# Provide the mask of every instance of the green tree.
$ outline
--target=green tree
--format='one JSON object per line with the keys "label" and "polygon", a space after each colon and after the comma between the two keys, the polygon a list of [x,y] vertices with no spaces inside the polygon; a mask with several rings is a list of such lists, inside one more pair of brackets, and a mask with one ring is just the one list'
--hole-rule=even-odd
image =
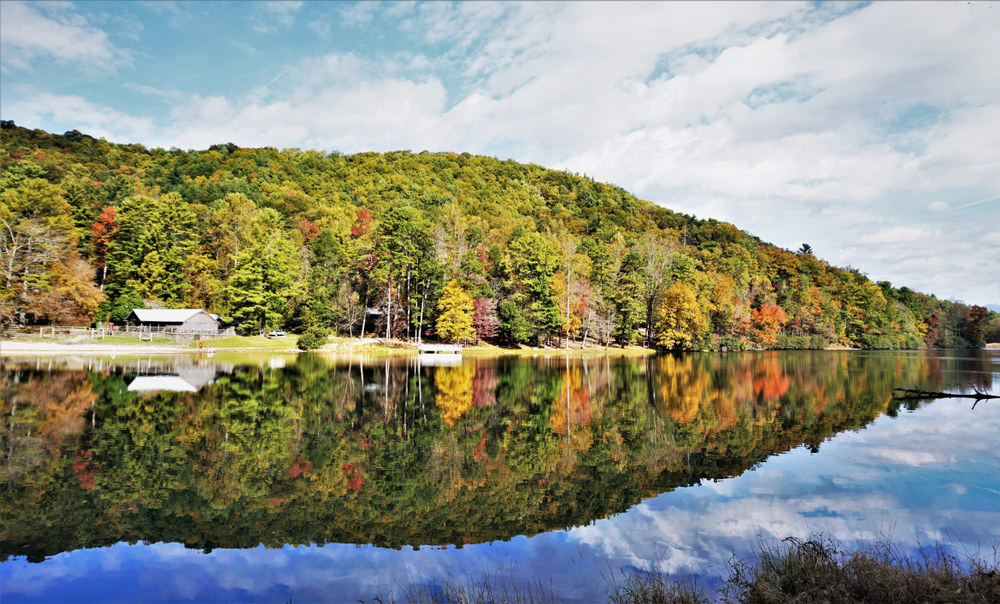
{"label": "green tree", "polygon": [[506,300],[500,304],[498,313],[500,325],[500,333],[503,338],[509,342],[514,343],[525,343],[529,341],[531,337],[531,328],[521,309],[520,305],[515,300]]}
{"label": "green tree", "polygon": [[639,329],[642,325],[645,314],[644,309],[642,260],[638,254],[630,252],[623,258],[614,290],[614,301],[617,320],[615,335],[622,347],[633,344],[639,335]]}
{"label": "green tree", "polygon": [[303,291],[304,285],[301,280],[301,267],[298,261],[298,251],[280,227],[281,220],[278,212],[267,207],[259,213],[254,222],[254,246],[243,252],[236,262],[237,266],[225,291],[230,303],[232,316],[236,321],[244,322],[265,332],[270,325],[279,325],[288,307],[288,302]]}
{"label": "green tree", "polygon": [[509,247],[512,273],[516,280],[514,300],[526,302],[527,318],[539,335],[557,333],[562,327],[563,317],[552,295],[551,286],[552,277],[560,265],[560,256],[551,240],[536,232],[528,232],[512,240]]}

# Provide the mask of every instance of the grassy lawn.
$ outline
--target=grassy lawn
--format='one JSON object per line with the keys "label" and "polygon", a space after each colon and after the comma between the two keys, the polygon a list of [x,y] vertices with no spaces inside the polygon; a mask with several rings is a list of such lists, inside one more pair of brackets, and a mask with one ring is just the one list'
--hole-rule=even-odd
{"label": "grassy lawn", "polygon": [[[223,349],[229,348],[244,349],[279,350],[288,350],[295,349],[297,338],[296,336],[289,336],[278,338],[268,338],[261,336],[234,336],[221,339],[203,340],[204,348]],[[187,347],[198,349],[198,342],[190,342]]]}

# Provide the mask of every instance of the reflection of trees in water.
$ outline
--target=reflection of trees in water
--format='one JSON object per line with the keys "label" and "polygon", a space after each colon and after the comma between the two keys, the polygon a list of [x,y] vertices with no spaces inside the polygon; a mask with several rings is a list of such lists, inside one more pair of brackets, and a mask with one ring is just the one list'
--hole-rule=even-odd
{"label": "reflection of trees in water", "polygon": [[458,366],[438,368],[434,380],[437,389],[436,404],[441,413],[441,419],[451,426],[473,406],[473,384],[475,372],[475,364],[467,361]]}
{"label": "reflection of trees in water", "polygon": [[988,384],[992,370],[985,357],[929,355],[856,355],[821,353],[764,353],[756,354],[661,356],[639,360],[599,358],[467,359],[457,367],[424,367],[412,358],[333,362],[306,354],[284,369],[236,366],[197,393],[137,393],[126,390],[127,372],[44,371],[6,366],[0,373],[5,430],[0,431],[4,474],[0,519],[9,530],[0,539],[2,556],[28,552],[32,559],[57,552],[130,540],[173,541],[199,548],[334,542],[373,543],[384,546],[479,542],[577,525],[625,510],[643,498],[702,480],[737,475],[776,452],[804,444],[814,447],[838,431],[862,426],[881,413],[895,411],[888,393],[905,378],[926,389]]}

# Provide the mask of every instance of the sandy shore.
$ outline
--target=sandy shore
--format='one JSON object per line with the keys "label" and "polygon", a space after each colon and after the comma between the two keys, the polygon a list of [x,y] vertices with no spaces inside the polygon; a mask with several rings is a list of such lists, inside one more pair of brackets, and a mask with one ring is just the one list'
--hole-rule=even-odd
{"label": "sandy shore", "polygon": [[181,348],[165,345],[92,344],[61,344],[57,342],[22,341],[5,339],[0,341],[0,357],[15,354],[79,354],[83,353],[90,354],[172,354],[182,353],[187,354],[198,352],[197,350],[189,348]]}

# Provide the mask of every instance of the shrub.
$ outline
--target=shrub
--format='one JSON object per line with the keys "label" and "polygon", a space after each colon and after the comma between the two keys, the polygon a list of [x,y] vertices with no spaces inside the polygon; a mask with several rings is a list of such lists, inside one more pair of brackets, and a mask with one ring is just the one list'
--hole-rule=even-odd
{"label": "shrub", "polygon": [[329,330],[318,326],[309,327],[298,339],[297,344],[299,349],[306,351],[320,348],[326,344],[329,336]]}
{"label": "shrub", "polygon": [[724,347],[729,351],[744,351],[749,350],[753,347],[748,343],[743,341],[736,337],[726,335],[719,337],[713,350],[720,350]]}
{"label": "shrub", "polygon": [[778,335],[773,348],[780,350],[821,350],[826,347],[826,343],[823,337],[818,335],[806,336]]}

